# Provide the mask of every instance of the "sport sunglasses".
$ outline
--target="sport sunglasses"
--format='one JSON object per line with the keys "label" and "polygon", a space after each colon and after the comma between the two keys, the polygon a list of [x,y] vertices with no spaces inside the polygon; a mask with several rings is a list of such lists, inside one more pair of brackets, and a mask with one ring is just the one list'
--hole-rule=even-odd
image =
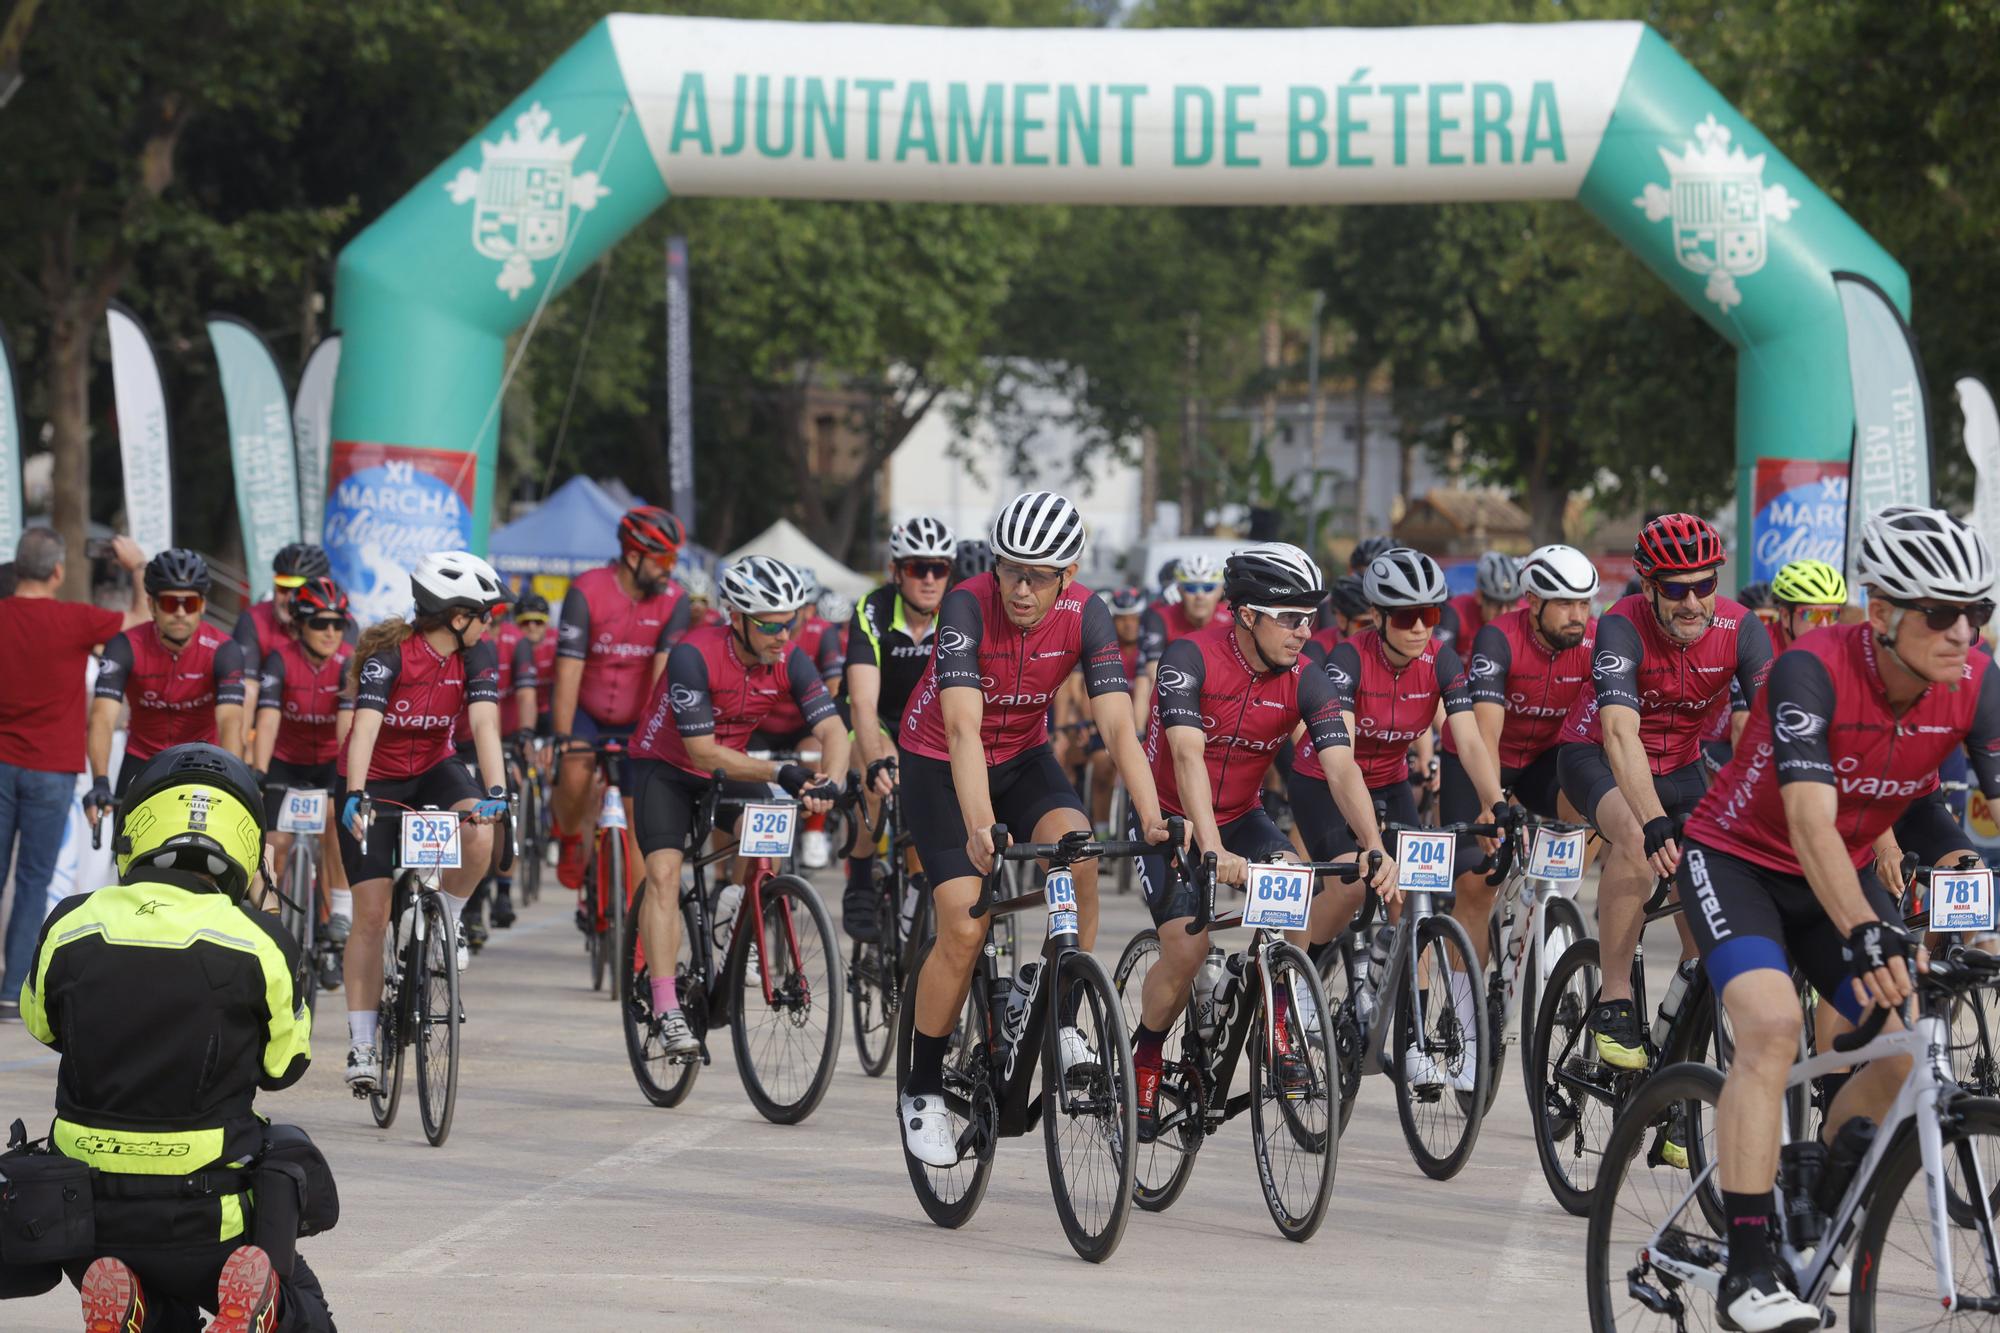
{"label": "sport sunglasses", "polygon": [[316,617],[305,621],[306,628],[319,631],[336,631],[343,630],[348,623],[345,618],[333,617]]}
{"label": "sport sunglasses", "polygon": [[1194,582],[1180,581],[1177,586],[1185,593],[1190,593],[1198,595],[1206,595],[1216,592],[1221,586],[1219,581],[1210,581]]}
{"label": "sport sunglasses", "polygon": [[1940,605],[1931,605],[1892,597],[1887,599],[1892,606],[1923,615],[1927,627],[1936,632],[1949,631],[1962,615],[1974,631],[1980,630],[1992,619],[1996,605],[1993,600],[1985,599],[1971,603],[1955,603]]}
{"label": "sport sunglasses", "polygon": [[1248,609],[1273,621],[1288,632],[1294,632],[1311,627],[1316,617],[1316,611],[1291,608],[1277,608],[1247,604]]}
{"label": "sport sunglasses", "polygon": [[1719,576],[1712,574],[1705,578],[1684,582],[1678,582],[1655,579],[1654,584],[1662,596],[1671,602],[1681,602],[1691,595],[1697,599],[1706,599],[1715,593],[1719,585]]}
{"label": "sport sunglasses", "polygon": [[1421,625],[1427,629],[1433,629],[1441,622],[1442,608],[1435,605],[1386,609],[1386,623],[1395,629],[1407,631]]}
{"label": "sport sunglasses", "polygon": [[205,596],[199,593],[187,592],[162,592],[153,598],[156,605],[170,614],[192,614],[200,612],[205,604]]}
{"label": "sport sunglasses", "polygon": [[900,572],[909,577],[921,579],[944,579],[949,577],[952,571],[952,563],[942,560],[930,560],[912,559],[900,562],[898,567]]}
{"label": "sport sunglasses", "polygon": [[792,631],[797,627],[800,617],[796,614],[789,619],[782,621],[766,621],[750,618],[748,622],[752,628],[763,634],[773,637]]}

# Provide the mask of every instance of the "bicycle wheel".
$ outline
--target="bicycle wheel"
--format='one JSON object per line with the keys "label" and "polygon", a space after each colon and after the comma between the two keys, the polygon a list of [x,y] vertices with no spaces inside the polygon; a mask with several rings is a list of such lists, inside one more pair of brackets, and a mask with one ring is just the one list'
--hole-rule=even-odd
{"label": "bicycle wheel", "polygon": [[538,901],[543,867],[543,846],[541,805],[538,776],[528,774],[521,787],[520,846],[515,875],[522,908]]}
{"label": "bicycle wheel", "polygon": [[[990,1077],[990,1037],[993,1032],[986,975],[976,971],[957,1025],[949,1041],[944,1064],[944,1100],[951,1117],[951,1127],[965,1155],[951,1167],[930,1167],[903,1150],[906,1169],[923,1211],[937,1225],[953,1229],[963,1226],[976,1212],[989,1183],[997,1137],[997,1108]],[[908,1085],[913,1040],[916,986],[933,942],[922,942],[907,978],[896,1021],[897,1091]],[[903,1135],[897,1106],[897,1138],[900,1146]]]}
{"label": "bicycle wheel", "polygon": [[[1184,1005],[1169,1028],[1162,1049],[1161,1079],[1156,1098],[1157,1135],[1152,1142],[1140,1142],[1135,1135],[1134,1201],[1145,1211],[1163,1211],[1177,1200],[1187,1183],[1204,1136],[1201,1084],[1186,1044],[1187,1013]],[[1160,955],[1158,932],[1149,927],[1133,937],[1122,953],[1113,974],[1127,1031],[1135,1033],[1141,1022],[1144,984]]]}
{"label": "bicycle wheel", "polygon": [[1323,948],[1318,965],[1328,1013],[1334,1015],[1331,1042],[1339,1089],[1339,1127],[1343,1134],[1352,1115],[1365,1067],[1366,1038],[1359,1008],[1362,979],[1367,950],[1360,946],[1356,932],[1347,931]]}
{"label": "bicycle wheel", "polygon": [[[2000,1261],[1993,1230],[1993,1199],[2000,1176],[2000,1101],[1964,1096],[1952,1100],[1943,1122],[1943,1152],[1951,1274],[1949,1285],[1961,1303],[1985,1302],[1986,1307],[1941,1314],[1932,1219],[1917,1136],[1906,1128],[1886,1154],[1874,1178],[1872,1196],[1850,1262],[1854,1278],[1849,1304],[1849,1326],[1862,1333],[1878,1329],[1995,1326],[1995,1267]],[[1976,1210],[1967,1203],[1983,1193],[1974,1180],[1983,1185],[1988,1207]]]}
{"label": "bicycle wheel", "polygon": [[1621,1103],[1643,1075],[1616,1070],[1600,1060],[1587,1021],[1600,989],[1600,944],[1587,937],[1572,945],[1556,962],[1535,1019],[1526,1089],[1531,1124],[1544,1177],[1559,1205],[1574,1216],[1587,1216],[1602,1162],[1602,1155]]}
{"label": "bicycle wheel", "polygon": [[1572,945],[1591,936],[1582,913],[1573,899],[1553,895],[1548,898],[1540,947],[1540,957],[1525,959],[1521,983],[1521,1022],[1520,1055],[1524,1082],[1532,1082],[1536,1076],[1532,1031],[1541,1010],[1540,965],[1543,961],[1559,961]]}
{"label": "bicycle wheel", "polygon": [[281,898],[281,919],[298,946],[298,958],[293,977],[295,999],[311,1012],[315,1012],[318,991],[316,962],[317,912],[317,885],[310,854],[305,849],[304,838],[311,835],[298,835],[287,863],[286,883]]}
{"label": "bicycle wheel", "polygon": [[[761,918],[752,932],[749,920],[750,895],[746,892],[732,943],[727,975],[733,1045],[738,1071],[753,1106],[772,1123],[795,1124],[811,1114],[825,1094],[833,1074],[839,1037],[841,982],[838,946],[830,914],[810,884],[789,875],[772,877],[761,889]],[[767,977],[771,998],[765,999]]]}
{"label": "bicycle wheel", "polygon": [[608,959],[603,923],[606,918],[606,892],[601,875],[601,859],[594,855],[586,869],[579,916],[583,928],[592,992],[602,991]]}
{"label": "bicycle wheel", "polygon": [[[370,1110],[378,1127],[386,1129],[392,1125],[398,1112],[403,1081],[404,1049],[408,1041],[405,1018],[410,1009],[405,992],[407,979],[404,954],[396,948],[399,914],[393,911],[384,938],[384,984],[378,1007],[377,1045],[381,1071],[376,1090],[369,1095]],[[404,899],[403,911],[413,910],[404,891],[396,891],[391,900]]]}
{"label": "bicycle wheel", "polygon": [[892,879],[878,863],[872,877],[878,937],[873,941],[854,942],[847,981],[856,1049],[865,1074],[878,1078],[887,1068],[893,1052],[895,1009],[901,991],[894,963],[900,948],[895,913],[897,909]]}
{"label": "bicycle wheel", "polygon": [[1592,1333],[1659,1328],[1680,1331],[1690,1326],[1713,1327],[1714,1295],[1661,1266],[1662,1261],[1714,1271],[1718,1282],[1726,1250],[1719,1186],[1712,1170],[1695,1174],[1667,1165],[1660,1156],[1659,1143],[1673,1122],[1691,1126],[1706,1145],[1705,1159],[1713,1161],[1714,1109],[1724,1079],[1719,1070],[1684,1062],[1669,1066],[1643,1084],[1625,1107],[1607,1143],[1590,1212],[1585,1268]]}
{"label": "bicycle wheel", "polygon": [[2000,1096],[2000,1059],[1996,1058],[1995,1030],[2000,1027],[2000,993],[1989,983],[1952,996],[1950,1011],[1950,1051],[1953,1076],[1966,1091],[1981,1097]]}
{"label": "bicycle wheel", "polygon": [[1253,1023],[1248,1037],[1253,1149],[1266,1204],[1282,1236],[1301,1243],[1315,1234],[1325,1216],[1336,1168],[1339,1135],[1337,1066],[1334,1062],[1326,996],[1315,969],[1302,951],[1288,943],[1267,951],[1265,956],[1279,1017],[1273,1051],[1261,1013]]}
{"label": "bicycle wheel", "polygon": [[[1422,921],[1409,962],[1422,979],[1421,1005],[1415,1005],[1406,977],[1396,990],[1394,1076],[1399,1117],[1414,1160],[1429,1178],[1449,1179],[1463,1168],[1477,1140],[1492,1066],[1468,1052],[1467,1035],[1487,1030],[1485,992],[1477,985],[1470,987],[1470,1020],[1463,1019],[1451,994],[1448,976],[1453,966],[1476,975],[1477,959],[1463,926],[1448,916],[1433,916]],[[1435,1068],[1438,1082],[1418,1087],[1406,1075],[1405,1051],[1412,1051]],[[1462,1074],[1470,1074],[1472,1089],[1458,1092],[1451,1083]]]}
{"label": "bicycle wheel", "polygon": [[461,1017],[456,939],[451,920],[437,891],[426,891],[420,898],[425,938],[421,952],[413,948],[415,1023],[412,1039],[415,1046],[420,1113],[427,1140],[434,1146],[441,1146],[449,1135],[454,1114],[459,1068]]}
{"label": "bicycle wheel", "polygon": [[625,996],[620,993],[620,987],[627,978],[626,969],[611,959],[625,935],[625,925],[629,910],[629,895],[631,886],[628,844],[622,830],[614,832],[608,840],[608,861],[605,930],[601,937],[600,950],[604,954],[609,979],[608,996],[614,1003],[622,1002]]}
{"label": "bicycle wheel", "polygon": [[[1089,954],[1070,950],[1057,959],[1043,1044],[1043,1128],[1050,1179],[1059,1216],[1073,1250],[1088,1262],[1103,1262],[1117,1249],[1131,1211],[1135,1168],[1136,1108],[1131,1052],[1119,1000],[1103,967]],[[1081,1031],[1091,1057],[1064,1066],[1061,1035],[1066,1023]]]}
{"label": "bicycle wheel", "polygon": [[[619,956],[623,975],[621,1017],[628,1057],[639,1087],[651,1105],[674,1107],[686,1097],[700,1069],[700,1056],[672,1059],[664,1055],[659,1021],[652,1009],[650,975],[638,929],[641,909],[651,885],[642,880],[636,889],[631,911],[625,918]],[[700,981],[693,977],[692,944],[695,937],[692,915],[682,906],[683,928],[675,964],[679,995],[691,998]],[[706,1035],[699,1007],[683,998],[683,1014],[696,1029],[697,1037]]]}

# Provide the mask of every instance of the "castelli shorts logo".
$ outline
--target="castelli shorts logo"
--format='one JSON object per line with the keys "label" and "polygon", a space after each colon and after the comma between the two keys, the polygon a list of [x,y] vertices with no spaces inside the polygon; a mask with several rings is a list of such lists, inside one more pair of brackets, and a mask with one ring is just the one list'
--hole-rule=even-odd
{"label": "castelli shorts logo", "polygon": [[1767,259],[1769,222],[1788,222],[1801,203],[1782,184],[1764,185],[1765,154],[1747,155],[1740,146],[1731,146],[1732,132],[1711,114],[1694,129],[1694,140],[1685,143],[1682,155],[1659,149],[1669,174],[1670,187],[1649,182],[1632,202],[1651,222],[1672,221],[1675,254],[1683,268],[1707,278],[1704,296],[1726,313],[1744,300],[1735,280],[1761,271]]}
{"label": "castelli shorts logo", "polygon": [[1784,701],[1779,703],[1774,711],[1773,730],[1778,739],[1787,743],[1796,744],[1812,740],[1823,734],[1828,721],[1791,701]]}
{"label": "castelli shorts logo", "polygon": [[481,141],[481,167],[464,167],[444,185],[454,204],[474,204],[471,232],[472,247],[482,256],[502,262],[495,284],[513,300],[535,284],[533,261],[552,258],[561,251],[568,234],[571,210],[590,211],[609,191],[594,171],[575,172],[573,162],[588,136],[580,135],[566,142],[552,127],[552,115],[537,102],[515,118],[515,130],[504,133],[498,142]]}

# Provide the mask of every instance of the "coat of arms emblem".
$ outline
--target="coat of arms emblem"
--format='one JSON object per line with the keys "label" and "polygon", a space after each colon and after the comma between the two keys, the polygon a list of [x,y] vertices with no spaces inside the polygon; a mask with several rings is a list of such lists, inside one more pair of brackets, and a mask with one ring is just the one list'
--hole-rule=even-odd
{"label": "coat of arms emblem", "polygon": [[587,136],[564,141],[551,127],[552,117],[537,101],[515,119],[515,130],[503,134],[499,142],[481,141],[481,167],[464,167],[445,186],[455,204],[473,203],[472,242],[479,254],[502,262],[495,284],[513,299],[536,282],[532,262],[557,256],[568,238],[571,208],[588,211],[608,192],[595,172],[575,172],[574,161]]}
{"label": "coat of arms emblem", "polygon": [[1764,185],[1765,155],[1748,156],[1740,146],[1731,146],[1732,132],[1711,114],[1697,128],[1680,156],[1663,147],[1659,150],[1670,176],[1670,188],[1651,182],[1633,202],[1653,222],[1672,219],[1675,256],[1684,268],[1707,277],[1704,295],[1726,312],[1744,300],[1735,280],[1758,272],[1767,261],[1769,224],[1787,222],[1800,204],[1782,184]]}

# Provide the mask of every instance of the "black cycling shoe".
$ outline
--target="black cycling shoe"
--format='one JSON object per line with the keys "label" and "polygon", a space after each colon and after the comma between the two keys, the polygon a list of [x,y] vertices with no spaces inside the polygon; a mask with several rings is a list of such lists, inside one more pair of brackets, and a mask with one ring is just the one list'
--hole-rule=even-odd
{"label": "black cycling shoe", "polygon": [[506,929],[511,927],[516,919],[510,889],[501,888],[496,890],[489,913],[491,925],[497,929]]}
{"label": "black cycling shoe", "polygon": [[879,924],[876,920],[876,895],[874,884],[866,882],[859,883],[849,880],[843,893],[841,911],[843,928],[850,938],[863,943],[875,943],[879,937]]}
{"label": "black cycling shoe", "polygon": [[471,953],[476,954],[482,950],[489,937],[489,933],[486,927],[473,921],[468,915],[462,922],[466,943]]}

